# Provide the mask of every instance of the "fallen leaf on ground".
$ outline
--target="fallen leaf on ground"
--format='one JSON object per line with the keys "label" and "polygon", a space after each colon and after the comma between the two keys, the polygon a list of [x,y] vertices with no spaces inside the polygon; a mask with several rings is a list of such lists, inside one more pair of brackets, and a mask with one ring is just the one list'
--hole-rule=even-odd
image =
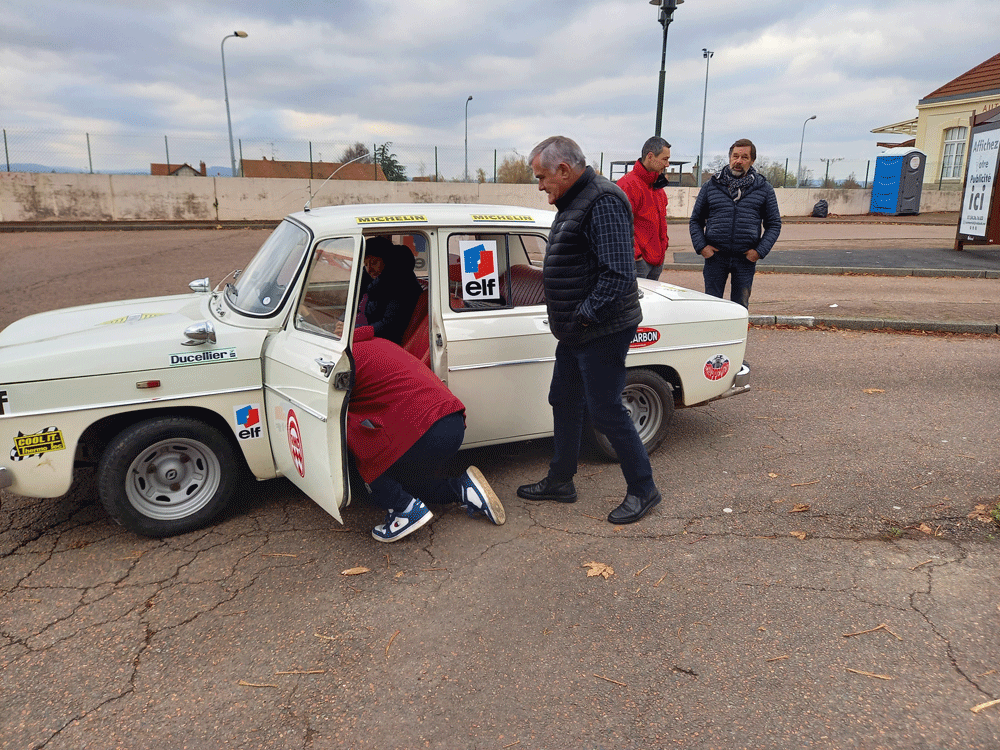
{"label": "fallen leaf on ground", "polygon": [[867,394],[871,394],[884,393],[884,389],[872,388],[867,388],[862,391]]}
{"label": "fallen leaf on ground", "polygon": [[360,575],[371,571],[368,567],[359,566],[342,571],[340,575],[349,576]]}
{"label": "fallen leaf on ground", "polygon": [[790,513],[800,512],[804,512],[810,510],[810,505],[803,503],[796,503],[791,510],[787,511]]}
{"label": "fallen leaf on ground", "polygon": [[602,576],[606,579],[615,573],[612,567],[606,564],[597,562],[587,562],[589,563],[584,563],[582,567],[589,568],[587,575],[587,577]]}
{"label": "fallen leaf on ground", "polygon": [[928,535],[934,535],[934,530],[930,526],[925,523],[921,523],[918,529],[922,532]]}
{"label": "fallen leaf on ground", "polygon": [[771,472],[767,475],[770,476],[768,477],[775,478],[779,476],[777,473]]}
{"label": "fallen leaf on ground", "polygon": [[807,536],[806,532],[800,531],[791,531],[790,535],[800,540],[805,540]]}

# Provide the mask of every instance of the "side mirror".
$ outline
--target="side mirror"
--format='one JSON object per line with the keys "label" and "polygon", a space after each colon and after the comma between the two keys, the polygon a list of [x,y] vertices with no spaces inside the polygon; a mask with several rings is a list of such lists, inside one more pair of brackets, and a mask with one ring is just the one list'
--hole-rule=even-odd
{"label": "side mirror", "polygon": [[213,324],[209,321],[205,321],[200,323],[190,326],[183,332],[188,339],[182,343],[185,346],[196,346],[208,343],[215,344],[217,340],[215,330]]}
{"label": "side mirror", "polygon": [[205,278],[193,280],[188,285],[192,292],[197,293],[205,293],[211,290],[209,277],[205,277]]}

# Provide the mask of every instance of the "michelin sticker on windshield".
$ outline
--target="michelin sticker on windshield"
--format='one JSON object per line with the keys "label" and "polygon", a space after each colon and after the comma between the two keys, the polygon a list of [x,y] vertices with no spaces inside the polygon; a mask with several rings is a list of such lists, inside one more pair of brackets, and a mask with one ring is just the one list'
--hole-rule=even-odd
{"label": "michelin sticker on windshield", "polygon": [[639,348],[649,346],[658,342],[660,335],[656,329],[645,327],[639,327],[630,344],[630,348]]}
{"label": "michelin sticker on windshield", "polygon": [[20,461],[30,457],[37,456],[53,451],[65,450],[66,446],[62,431],[56,427],[48,427],[39,432],[25,435],[19,431],[14,440],[14,446],[10,453],[11,460]]}
{"label": "michelin sticker on windshield", "polygon": [[239,441],[253,439],[261,437],[262,431],[260,419],[260,404],[250,404],[243,406],[234,408],[236,424],[240,429],[236,430]]}
{"label": "michelin sticker on windshield", "polygon": [[704,371],[705,377],[713,382],[721,379],[728,373],[730,365],[730,361],[725,355],[719,354],[712,358],[705,364]]}
{"label": "michelin sticker on windshield", "polygon": [[500,300],[498,265],[496,261],[497,255],[497,244],[495,240],[487,241],[459,241],[459,250],[462,260],[462,279],[463,299],[467,301],[480,300]]}
{"label": "michelin sticker on windshield", "polygon": [[473,214],[471,217],[473,222],[534,222],[534,218],[529,215],[497,214]]}
{"label": "michelin sticker on windshield", "polygon": [[172,354],[170,356],[170,367],[185,366],[232,360],[238,359],[235,348],[229,348],[198,352],[191,352]]}
{"label": "michelin sticker on windshield", "polygon": [[384,215],[380,216],[360,216],[355,218],[358,224],[400,223],[427,222],[427,217],[424,215]]}

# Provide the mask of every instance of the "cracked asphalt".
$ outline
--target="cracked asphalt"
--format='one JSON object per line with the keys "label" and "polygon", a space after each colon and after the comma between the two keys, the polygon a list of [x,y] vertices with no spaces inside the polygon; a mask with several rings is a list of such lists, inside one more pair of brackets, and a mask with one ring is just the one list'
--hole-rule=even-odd
{"label": "cracked asphalt", "polygon": [[[1000,526],[968,515],[997,502],[1000,401],[996,336],[752,328],[747,356],[754,370],[751,394],[675,413],[672,433],[651,460],[665,501],[638,524],[618,527],[603,520],[625,490],[618,468],[595,457],[581,464],[576,505],[533,503],[515,498],[516,486],[544,475],[552,445],[544,440],[466,452],[459,457],[480,467],[505,503],[508,520],[501,528],[444,508],[429,527],[394,545],[377,544],[368,533],[382,516],[358,497],[340,526],[285,480],[243,484],[237,504],[213,528],[162,541],[127,534],[104,515],[87,473],[64,498],[40,501],[0,492],[0,746],[7,748],[712,748],[994,749],[1000,744],[1000,705],[972,711],[1000,697]],[[35,265],[54,280],[18,297],[19,310],[64,296],[115,297],[164,293],[203,273],[185,260],[206,255],[227,233],[187,232],[170,239],[149,231],[132,259],[133,275],[101,273],[100,239],[59,237],[61,250],[92,253],[71,275]],[[605,563],[614,573],[588,577],[588,562]]]}

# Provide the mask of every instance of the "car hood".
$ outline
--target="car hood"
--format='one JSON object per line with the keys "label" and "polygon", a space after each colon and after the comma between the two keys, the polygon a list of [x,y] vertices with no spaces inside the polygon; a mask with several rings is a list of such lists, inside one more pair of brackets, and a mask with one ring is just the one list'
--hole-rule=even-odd
{"label": "car hood", "polygon": [[746,319],[748,315],[747,310],[737,303],[665,282],[644,280],[639,280],[640,290],[643,296],[642,303],[645,310],[647,306],[659,309],[664,299],[676,303],[686,303],[682,306],[672,305],[668,308],[673,316],[679,315],[683,309],[693,319],[700,317],[707,319]]}
{"label": "car hood", "polygon": [[246,330],[214,322],[218,343],[186,347],[184,331],[192,324],[208,320],[208,295],[195,294],[133,300],[68,308],[29,316],[13,323],[0,333],[0,384],[8,385],[19,382],[79,377],[109,373],[141,371],[222,361],[259,358],[264,333],[259,330]]}

